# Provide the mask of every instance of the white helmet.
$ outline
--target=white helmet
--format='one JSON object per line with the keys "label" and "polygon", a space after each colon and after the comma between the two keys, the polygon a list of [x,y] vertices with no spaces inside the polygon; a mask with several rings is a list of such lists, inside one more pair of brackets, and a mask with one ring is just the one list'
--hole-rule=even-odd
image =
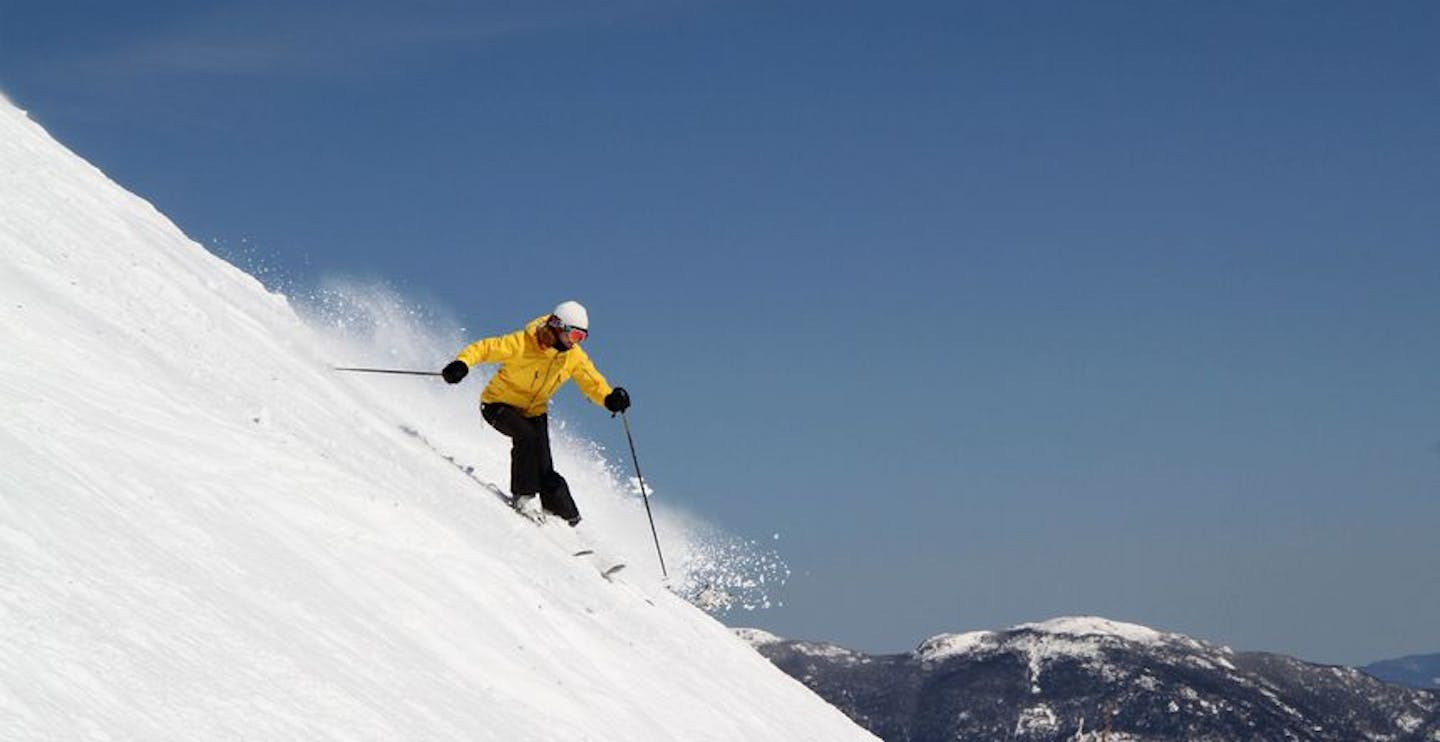
{"label": "white helmet", "polygon": [[563,302],[556,306],[552,314],[567,326],[588,332],[588,313],[585,307],[574,300]]}

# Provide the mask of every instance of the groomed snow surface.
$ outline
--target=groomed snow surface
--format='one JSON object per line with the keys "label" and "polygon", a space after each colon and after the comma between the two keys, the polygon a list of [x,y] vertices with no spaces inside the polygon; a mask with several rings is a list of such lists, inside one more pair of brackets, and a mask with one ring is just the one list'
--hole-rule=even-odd
{"label": "groomed snow surface", "polygon": [[[631,563],[614,585],[569,552],[579,541],[560,526],[539,529],[518,518],[441,453],[504,485],[509,442],[481,425],[474,407],[484,373],[455,388],[424,379],[346,377],[327,368],[331,362],[436,368],[468,338],[392,332],[386,318],[360,312],[361,332],[330,316],[330,333],[302,320],[288,301],[193,243],[157,211],[60,146],[14,106],[0,98],[0,516],[0,738],[11,740],[131,739],[362,740],[836,740],[873,738],[773,666],[717,622],[661,587],[643,512],[627,481],[596,447],[561,429],[557,456],[586,514],[581,536]],[[704,551],[694,520],[661,506],[661,531],[676,566]],[[537,297],[537,306],[520,308],[474,335],[510,330],[562,297]],[[668,434],[644,428],[643,405],[633,415],[637,434]]]}

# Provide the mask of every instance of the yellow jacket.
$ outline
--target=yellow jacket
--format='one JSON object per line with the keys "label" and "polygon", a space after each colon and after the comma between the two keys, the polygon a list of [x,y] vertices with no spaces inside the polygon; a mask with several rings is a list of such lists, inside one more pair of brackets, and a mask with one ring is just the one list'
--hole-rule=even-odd
{"label": "yellow jacket", "polygon": [[510,334],[483,339],[470,344],[456,356],[470,367],[479,363],[496,362],[503,364],[483,390],[481,403],[498,402],[518,408],[528,418],[546,413],[550,397],[568,380],[573,378],[585,396],[598,405],[603,406],[605,397],[613,390],[578,344],[563,353],[539,344],[535,334],[547,319],[547,314],[528,323],[524,329]]}

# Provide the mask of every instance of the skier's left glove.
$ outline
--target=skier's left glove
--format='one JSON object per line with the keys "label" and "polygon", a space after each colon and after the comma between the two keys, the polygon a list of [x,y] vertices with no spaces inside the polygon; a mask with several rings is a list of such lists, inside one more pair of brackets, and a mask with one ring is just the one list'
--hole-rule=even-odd
{"label": "skier's left glove", "polygon": [[616,387],[604,400],[604,405],[607,410],[613,413],[620,413],[626,411],[631,404],[631,401],[627,391],[621,387]]}
{"label": "skier's left glove", "polygon": [[441,374],[444,380],[450,384],[457,384],[468,374],[469,368],[467,364],[459,360],[455,360],[450,363],[442,370]]}

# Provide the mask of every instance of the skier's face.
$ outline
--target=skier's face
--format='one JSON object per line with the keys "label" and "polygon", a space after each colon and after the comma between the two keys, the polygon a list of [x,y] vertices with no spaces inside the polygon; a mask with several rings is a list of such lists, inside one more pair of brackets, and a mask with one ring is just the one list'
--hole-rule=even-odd
{"label": "skier's face", "polygon": [[568,350],[586,338],[587,334],[586,330],[566,325],[556,317],[552,317],[547,324],[547,328],[555,338],[558,345]]}

